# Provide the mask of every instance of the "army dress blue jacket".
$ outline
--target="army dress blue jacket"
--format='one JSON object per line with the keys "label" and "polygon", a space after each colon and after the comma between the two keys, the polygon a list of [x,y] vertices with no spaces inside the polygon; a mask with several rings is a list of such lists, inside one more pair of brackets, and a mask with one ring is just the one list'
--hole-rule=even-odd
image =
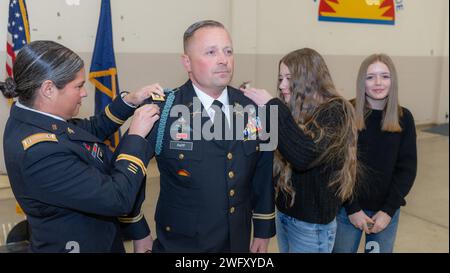
{"label": "army dress blue jacket", "polygon": [[135,110],[117,98],[100,114],[85,120],[74,119],[67,122],[13,105],[4,132],[4,152],[6,166],[13,193],[26,215],[31,229],[30,252],[124,252],[122,236],[134,239],[141,239],[149,234],[147,222],[140,211],[140,207],[144,198],[141,190],[144,186],[147,165],[149,160],[144,151],[148,142],[140,136],[130,135],[121,139],[121,148],[116,150],[112,163],[113,154],[103,142],[106,138],[114,133]]}
{"label": "army dress blue jacket", "polygon": [[[182,104],[189,108],[190,125],[182,124],[186,121],[176,117],[168,117],[163,134],[160,153],[155,155],[160,173],[160,192],[155,215],[157,237],[153,246],[153,252],[249,252],[252,226],[253,223],[253,237],[269,238],[275,235],[274,189],[272,179],[273,151],[259,151],[260,140],[231,140],[227,141],[198,139],[193,138],[196,129],[193,125],[193,117],[202,113],[193,108],[193,100],[196,95],[190,80],[176,91],[172,107]],[[245,107],[254,104],[239,91],[228,86],[229,105]],[[158,123],[148,137],[152,155],[155,142],[161,132]],[[204,115],[201,119],[202,127],[210,118]],[[175,129],[180,131],[172,133],[181,139],[171,138],[171,132]],[[234,112],[230,115],[234,117],[242,113]],[[248,124],[247,117],[244,124]],[[160,124],[163,117],[161,113]]]}

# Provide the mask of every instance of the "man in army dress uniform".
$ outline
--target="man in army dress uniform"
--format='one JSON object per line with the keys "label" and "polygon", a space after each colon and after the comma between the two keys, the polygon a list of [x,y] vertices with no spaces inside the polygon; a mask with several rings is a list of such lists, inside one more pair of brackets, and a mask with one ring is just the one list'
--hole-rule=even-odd
{"label": "man in army dress uniform", "polygon": [[[239,91],[229,86],[233,74],[234,64],[232,43],[229,34],[221,23],[207,20],[196,23],[187,29],[184,35],[184,52],[182,62],[189,75],[189,80],[166,97],[166,102],[161,107],[161,120],[148,137],[150,143],[156,143],[155,149],[150,152],[155,153],[160,173],[160,192],[155,215],[157,237],[153,245],[153,252],[267,252],[269,240],[275,234],[274,189],[272,183],[272,169],[273,151],[259,151],[260,140],[248,138],[248,134],[254,133],[254,119],[246,116],[244,120],[246,126],[244,131],[234,130],[234,138],[225,140],[217,138],[208,141],[195,125],[195,120],[200,121],[203,128],[209,123],[214,124],[214,130],[220,127],[227,128],[239,116],[244,116],[242,112],[230,110],[231,106],[244,107],[254,104]],[[189,108],[189,116],[168,116],[168,110],[181,105]],[[196,100],[201,102],[201,107],[196,109]],[[253,221],[253,241],[250,240]],[[219,126],[216,120],[225,122]],[[238,140],[239,134],[246,134]]]}

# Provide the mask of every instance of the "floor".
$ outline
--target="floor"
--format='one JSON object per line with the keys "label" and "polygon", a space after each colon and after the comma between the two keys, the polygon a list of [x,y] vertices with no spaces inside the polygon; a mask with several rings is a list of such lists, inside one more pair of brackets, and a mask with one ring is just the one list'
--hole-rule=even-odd
{"label": "floor", "polygon": [[[399,227],[394,252],[423,252],[428,253],[449,252],[449,137],[430,133],[418,130],[418,157],[419,161],[418,174],[415,184],[407,198],[407,205],[401,209]],[[0,245],[4,244],[6,235],[15,224],[25,218],[15,212],[15,201],[9,187],[9,183],[6,176],[0,176]],[[154,229],[153,215],[159,190],[158,178],[159,174],[155,163],[153,160],[148,167],[148,174],[147,199],[144,204],[144,213],[153,231]],[[270,240],[269,252],[278,252],[276,237]],[[131,243],[127,242],[126,247],[128,252],[132,251]],[[363,251],[364,247],[361,243],[359,252]]]}

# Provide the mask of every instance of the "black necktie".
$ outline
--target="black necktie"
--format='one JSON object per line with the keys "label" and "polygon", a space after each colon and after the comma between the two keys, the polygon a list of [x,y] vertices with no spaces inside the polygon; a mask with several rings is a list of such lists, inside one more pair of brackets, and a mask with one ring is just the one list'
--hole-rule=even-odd
{"label": "black necktie", "polygon": [[225,140],[225,132],[230,130],[228,122],[225,114],[223,110],[222,111],[223,103],[215,99],[212,105],[213,105],[217,106],[219,108],[218,112],[215,108],[214,123],[214,129],[217,130],[218,130],[220,127],[222,140]]}

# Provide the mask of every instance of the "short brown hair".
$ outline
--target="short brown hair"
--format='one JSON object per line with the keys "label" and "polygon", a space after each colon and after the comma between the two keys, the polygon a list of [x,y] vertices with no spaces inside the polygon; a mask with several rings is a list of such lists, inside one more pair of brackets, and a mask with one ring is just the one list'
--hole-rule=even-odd
{"label": "short brown hair", "polygon": [[221,23],[217,21],[211,20],[204,20],[195,23],[188,27],[188,28],[184,33],[183,38],[183,42],[184,52],[186,52],[188,44],[190,40],[197,30],[207,27],[216,27],[225,29],[224,25]]}

